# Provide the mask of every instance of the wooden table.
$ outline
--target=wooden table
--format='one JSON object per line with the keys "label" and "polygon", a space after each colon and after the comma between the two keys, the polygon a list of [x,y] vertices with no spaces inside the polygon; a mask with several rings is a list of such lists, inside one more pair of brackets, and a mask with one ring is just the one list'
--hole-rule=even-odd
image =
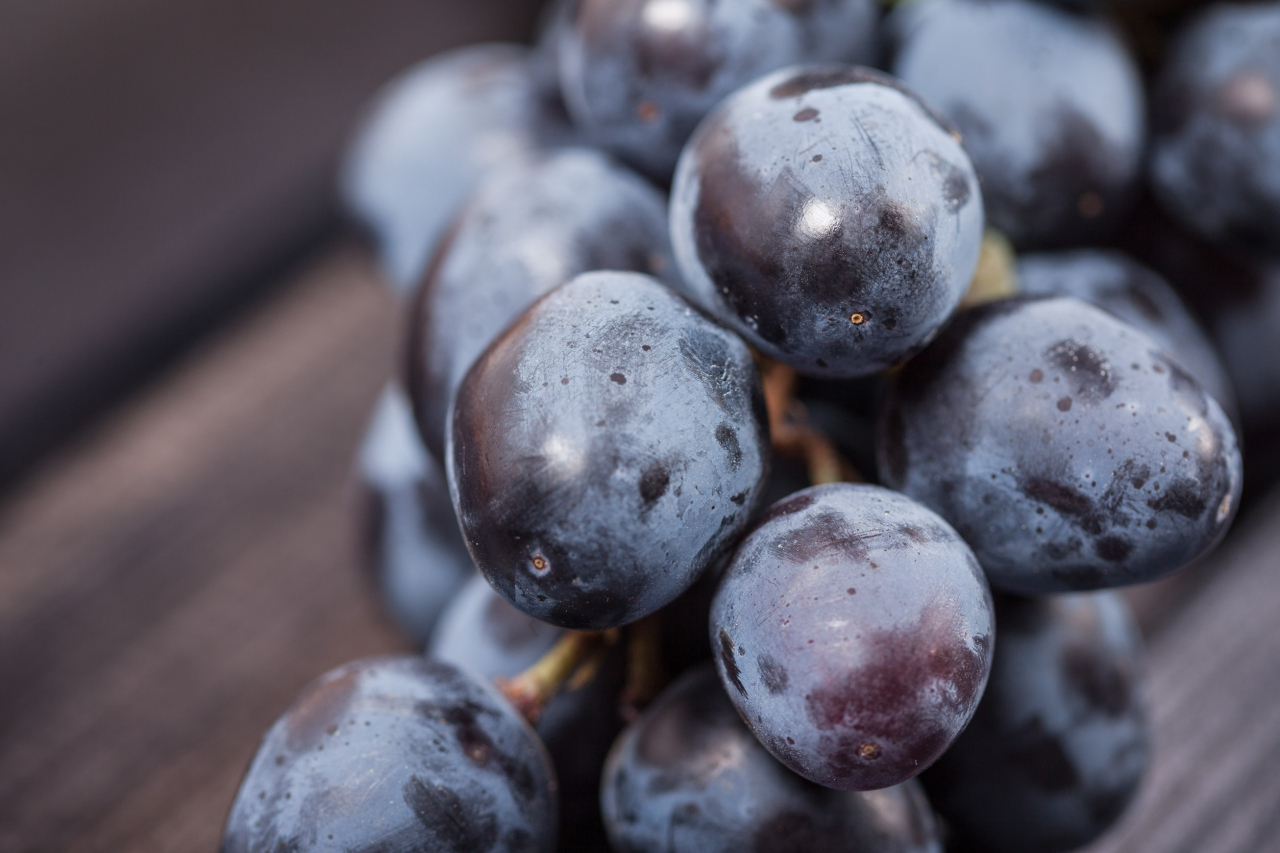
{"label": "wooden table", "polygon": [[[384,617],[356,566],[350,471],[353,452],[383,381],[392,373],[400,340],[398,315],[361,250],[344,242],[311,261],[274,299],[181,363],[0,504],[0,851],[214,851],[237,783],[264,730],[308,679],[347,659],[410,647]],[[1151,853],[1257,853],[1280,848],[1280,652],[1280,502],[1256,509],[1207,565],[1131,595],[1150,638],[1150,692],[1158,739],[1155,764],[1134,808],[1097,850]]]}

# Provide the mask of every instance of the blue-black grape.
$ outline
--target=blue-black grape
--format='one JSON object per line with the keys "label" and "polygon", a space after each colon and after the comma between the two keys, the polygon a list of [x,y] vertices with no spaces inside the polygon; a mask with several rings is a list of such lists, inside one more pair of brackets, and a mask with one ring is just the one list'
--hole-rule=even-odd
{"label": "blue-black grape", "polygon": [[573,135],[556,95],[541,88],[531,72],[529,50],[516,44],[476,44],[435,56],[405,71],[382,90],[358,129],[344,165],[341,182],[345,206],[376,237],[381,265],[394,290],[406,295],[417,282],[435,244],[480,177],[491,168],[517,161],[540,149],[567,141]]}
{"label": "blue-black grape", "polygon": [[1193,20],[1171,48],[1153,99],[1156,135],[1150,166],[1151,183],[1159,201],[1188,226],[1216,242],[1280,255],[1280,3],[1269,2],[1252,5],[1215,4]]}
{"label": "blue-black grape", "polygon": [[995,626],[987,583],[971,550],[943,519],[908,498],[877,486],[836,484],[806,489],[772,506],[738,547],[713,603],[710,630],[721,682],[745,722],[771,754],[795,772],[819,784],[851,791],[882,788],[908,780],[929,766],[964,728],[976,708],[988,675]]}
{"label": "blue-black grape", "polygon": [[665,198],[640,178],[594,150],[566,149],[493,173],[483,180],[460,214],[429,267],[413,313],[408,349],[410,392],[427,447],[442,460],[446,414],[457,386],[475,359],[512,320],[538,297],[581,272],[603,269],[630,270],[649,273],[675,284],[675,271],[669,248]]}
{"label": "blue-black grape", "polygon": [[889,69],[956,124],[980,177],[989,224],[1005,233],[1018,248],[1085,245],[1106,237],[1117,225],[1138,189],[1145,141],[1145,107],[1139,70],[1115,29],[1101,19],[1073,14],[1033,0],[925,0],[899,5],[887,23],[896,49]]}
{"label": "blue-black grape", "polygon": [[614,850],[625,853],[942,853],[933,814],[917,782],[871,792],[844,792],[818,786],[792,773],[770,756],[743,725],[709,666],[689,672],[674,684],[617,740],[605,768],[601,802]]}
{"label": "blue-black grape", "polygon": [[1122,598],[1113,591],[1032,599],[996,596],[996,611],[1000,637],[987,690],[970,725],[951,748],[921,779],[953,834],[954,848],[992,853],[1062,853],[1085,845],[1112,826],[1132,798],[1150,759],[1150,736],[1143,694],[1141,644],[1137,628]]}
{"label": "blue-black grape", "polygon": [[1017,285],[1019,292],[1031,295],[1075,297],[1095,305],[1147,334],[1164,350],[1174,356],[1215,400],[1230,414],[1235,411],[1235,397],[1231,382],[1212,343],[1175,291],[1159,274],[1116,250],[1081,249],[1063,252],[1031,254],[1020,257],[1017,266]]}
{"label": "blue-black grape", "polygon": [[875,58],[878,11],[873,0],[820,0],[816,2],[777,2],[773,0],[581,0],[550,34],[555,39],[562,91],[570,114],[587,139],[621,156],[659,181],[669,181],[682,147],[701,118],[728,94],[768,72],[801,62],[870,62]]}
{"label": "blue-black grape", "polygon": [[1219,404],[1148,336],[1095,307],[1072,298],[1023,298],[986,304],[961,315],[931,347],[907,365],[897,377],[882,415],[879,454],[882,481],[921,501],[947,519],[972,546],[994,587],[1032,594],[1092,589],[1149,581],[1173,571],[1211,549],[1225,532],[1237,509],[1241,490],[1241,458],[1234,430]]}
{"label": "blue-black grape", "polygon": [[408,401],[398,384],[390,383],[384,390],[359,450],[358,467],[365,494],[364,538],[366,545],[365,556],[386,605],[398,623],[420,644],[425,644],[439,615],[468,578],[477,574],[462,538],[442,467],[427,453],[418,434]]}
{"label": "blue-black grape", "polygon": [[[604,831],[599,808],[600,775],[608,749],[623,726],[619,703],[627,668],[622,644],[612,648],[587,682],[568,684],[548,702],[534,728],[551,755],[559,783],[561,850],[576,851],[604,844]],[[497,595],[483,578],[476,574],[443,614],[427,651],[430,655],[486,679],[514,677],[533,665],[565,632],[525,614]]]}
{"label": "blue-black grape", "polygon": [[976,264],[983,228],[981,191],[968,158],[955,138],[918,98],[889,77],[867,69],[842,66],[804,66],[777,71],[736,92],[705,119],[683,153],[671,192],[671,239],[682,276],[697,298],[767,355],[810,375],[829,377],[867,375],[897,363],[926,344],[957,307]]}
{"label": "blue-black grape", "polygon": [[365,659],[339,667],[309,685],[266,735],[239,789],[225,831],[221,853],[263,853],[344,850],[409,850],[431,853],[490,851],[497,853],[549,852],[554,848],[556,831],[555,776],[546,752],[526,723],[496,691],[450,665],[416,656]]}
{"label": "blue-black grape", "polygon": [[673,600],[737,540],[755,504],[768,463],[768,428],[758,374],[747,346],[654,279],[634,272],[584,273],[535,302],[479,358],[456,392],[447,457],[449,481],[468,547],[482,573],[509,602],[538,619],[573,629],[603,629],[636,620]]}

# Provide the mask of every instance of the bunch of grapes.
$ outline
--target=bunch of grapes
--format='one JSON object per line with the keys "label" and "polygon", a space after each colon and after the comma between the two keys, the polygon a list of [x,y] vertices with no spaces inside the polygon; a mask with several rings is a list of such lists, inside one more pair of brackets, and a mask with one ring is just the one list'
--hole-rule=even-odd
{"label": "bunch of grapes", "polygon": [[388,281],[404,298],[406,370],[383,394],[361,453],[370,562],[390,608],[427,654],[355,661],[316,680],[268,732],[231,809],[223,851],[617,851],[623,853],[778,851],[1055,853],[1084,845],[1113,825],[1132,798],[1150,757],[1138,629],[1116,587],[1156,580],[1206,555],[1227,532],[1243,496],[1240,436],[1280,428],[1280,3],[1211,7],[1119,0],[1113,11],[1086,0],[909,0],[885,15],[871,0],[564,0],[549,9],[536,49],[484,44],[432,59],[391,84],[365,119],[342,177],[349,208],[373,233]]}

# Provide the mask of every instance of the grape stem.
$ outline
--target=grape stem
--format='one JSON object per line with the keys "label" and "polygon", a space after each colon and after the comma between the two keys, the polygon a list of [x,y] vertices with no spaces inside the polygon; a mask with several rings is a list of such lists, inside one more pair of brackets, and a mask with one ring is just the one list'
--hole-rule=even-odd
{"label": "grape stem", "polygon": [[[607,634],[616,641],[616,632],[590,632],[568,631],[538,661],[515,677],[495,679],[495,685],[530,724],[536,723],[545,709],[546,705],[579,670],[590,666],[595,661],[595,670],[599,665],[597,653],[606,650]],[[594,668],[584,680],[589,681],[594,672]]]}
{"label": "grape stem", "polygon": [[661,612],[657,612],[639,620],[628,627],[627,674],[625,685],[620,700],[620,709],[624,720],[631,722],[658,695],[666,684],[667,679],[662,657]]}
{"label": "grape stem", "polygon": [[988,302],[1009,298],[1017,294],[1018,290],[1016,271],[1016,253],[1008,239],[998,230],[989,227],[984,234],[978,261],[969,287],[961,302],[961,308],[966,309]]}
{"label": "grape stem", "polygon": [[817,485],[846,481],[859,482],[863,480],[859,473],[839,452],[831,440],[810,425],[804,406],[795,398],[796,372],[787,365],[760,358],[765,400],[768,414],[772,446],[775,452],[806,463],[810,484]]}

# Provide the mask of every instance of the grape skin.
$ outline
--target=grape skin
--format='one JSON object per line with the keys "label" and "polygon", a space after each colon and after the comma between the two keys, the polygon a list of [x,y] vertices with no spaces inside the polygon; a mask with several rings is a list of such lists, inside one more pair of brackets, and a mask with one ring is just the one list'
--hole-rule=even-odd
{"label": "grape skin", "polygon": [[800,66],[777,71],[739,90],[708,115],[683,152],[673,183],[670,206],[671,241],[682,276],[698,300],[761,351],[807,375],[828,378],[868,375],[904,360],[928,342],[957,307],[977,261],[983,226],[981,189],[966,153],[929,108],[892,78],[869,69],[840,66]]}
{"label": "grape skin", "polygon": [[757,371],[746,346],[654,279],[634,273],[604,272],[583,274],[533,304],[477,361],[456,393],[448,455],[450,485],[467,544],[481,572],[507,601],[534,617],[569,629],[603,629],[631,622],[671,602],[736,541],[754,506],[768,465],[768,429]]}
{"label": "grape skin", "polygon": [[363,659],[337,668],[311,683],[266,735],[240,787],[223,836],[222,853],[256,853],[388,849],[435,853],[552,851],[556,836],[555,776],[546,752],[526,723],[495,690],[451,666],[417,656]]}
{"label": "grape skin", "polygon": [[1202,11],[1188,24],[1169,51],[1153,97],[1156,131],[1149,172],[1157,200],[1184,224],[1216,243],[1275,256],[1280,253],[1280,2],[1247,5],[1220,3]]}
{"label": "grape skin", "polygon": [[1085,845],[1114,825],[1135,793],[1150,759],[1151,739],[1143,693],[1141,640],[1133,618],[1119,594],[1108,591],[1033,599],[996,596],[996,613],[1000,636],[986,693],[972,722],[949,751],[921,779],[955,835],[958,848],[995,853],[1062,853]]}
{"label": "grape skin", "polygon": [[1230,414],[1236,410],[1235,395],[1229,378],[1212,344],[1173,288],[1158,274],[1120,252],[1098,249],[1079,249],[1071,251],[1026,254],[1018,259],[1016,278],[1019,292],[1027,295],[1072,296],[1093,304],[1147,334],[1163,349],[1176,357],[1210,395]]}
{"label": "grape skin", "polygon": [[382,89],[356,131],[341,173],[341,192],[346,209],[377,239],[379,260],[391,288],[399,295],[407,295],[418,281],[438,239],[477,181],[491,168],[532,156],[536,151],[570,141],[573,133],[557,97],[541,89],[533,75],[529,48],[513,44],[495,43],[467,46],[439,54],[403,72]]}
{"label": "grape skin", "polygon": [[1120,223],[1139,186],[1146,135],[1143,89],[1139,70],[1116,29],[1100,17],[1072,13],[1034,0],[924,0],[897,6],[886,23],[895,47],[890,70],[957,125],[982,181],[988,224],[1004,232],[1019,250],[1095,243],[1108,237]]}
{"label": "grape skin", "polygon": [[967,312],[897,377],[881,418],[879,456],[882,481],[924,503],[946,518],[973,548],[993,585],[1006,591],[1035,594],[1102,588],[1155,580],[1210,550],[1226,531],[1238,506],[1242,483],[1240,454],[1234,431],[1222,409],[1177,362],[1140,331],[1075,298],[1026,298],[986,304]]}
{"label": "grape skin", "polygon": [[475,577],[475,568],[460,533],[442,467],[428,454],[420,440],[408,401],[401,387],[393,382],[385,386],[363,440],[358,457],[359,475],[364,496],[363,538],[366,545],[363,555],[386,604],[398,624],[420,644],[425,644],[441,613],[470,577]]}
{"label": "grape skin", "polygon": [[693,670],[667,688],[659,698],[615,743],[605,767],[601,803],[614,849],[620,853],[876,853],[942,853],[934,817],[917,782],[873,792],[840,792],[818,786],[793,774],[770,756],[747,730],[728,701],[713,670],[708,666]]}
{"label": "grape skin", "polygon": [[920,773],[943,752],[968,721],[979,701],[989,670],[994,629],[989,589],[972,551],[940,517],[904,496],[876,486],[838,484],[808,488],[772,506],[740,545],[713,601],[710,635],[722,684],[747,725],[778,760],[799,774],[822,785],[847,790],[870,790],[900,783]]}
{"label": "grape skin", "polygon": [[[568,684],[548,702],[534,728],[551,755],[560,785],[561,849],[578,850],[589,844],[602,844],[605,836],[599,809],[600,772],[608,750],[624,724],[618,707],[626,673],[626,655],[621,644],[613,647],[588,682],[580,685]],[[493,590],[483,578],[476,574],[443,614],[432,637],[428,654],[484,679],[515,677],[534,664],[564,634],[563,630],[539,621],[514,608]]]}
{"label": "grape skin", "polygon": [[447,410],[458,385],[478,355],[534,300],[581,272],[602,269],[631,270],[652,274],[672,285],[678,283],[669,247],[665,200],[652,186],[597,151],[572,147],[494,171],[482,181],[453,224],[427,272],[413,308],[408,347],[409,387],[424,440],[436,459],[443,459]]}
{"label": "grape skin", "polygon": [[662,183],[669,181],[682,148],[701,118],[726,96],[768,72],[803,61],[870,63],[876,55],[878,12],[872,0],[828,0],[799,3],[756,0],[711,3],[704,0],[583,0],[552,29],[563,94],[574,123],[591,142],[611,151]]}

